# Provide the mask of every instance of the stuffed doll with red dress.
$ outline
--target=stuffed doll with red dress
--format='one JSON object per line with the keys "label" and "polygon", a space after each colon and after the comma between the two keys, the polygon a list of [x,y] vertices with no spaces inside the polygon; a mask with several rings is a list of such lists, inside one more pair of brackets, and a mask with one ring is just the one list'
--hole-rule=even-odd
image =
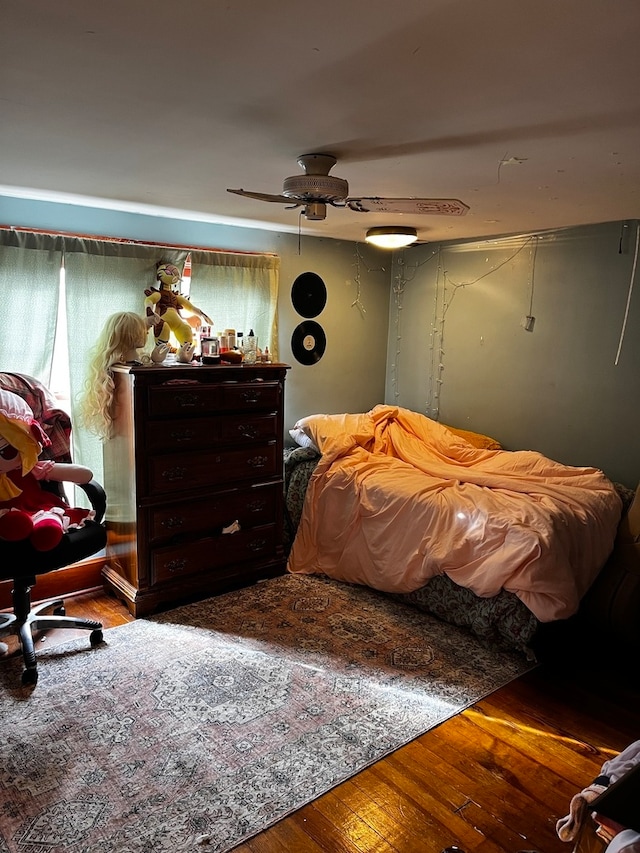
{"label": "stuffed doll with red dress", "polygon": [[94,514],[92,510],[69,507],[60,496],[42,488],[41,481],[70,482],[81,484],[88,483],[92,478],[92,471],[84,466],[50,461],[38,461],[39,453],[51,443],[28,405],[20,396],[0,388],[0,539],[14,542],[28,539],[36,550],[45,551],[55,548],[60,542],[65,531],[71,527],[79,527]]}

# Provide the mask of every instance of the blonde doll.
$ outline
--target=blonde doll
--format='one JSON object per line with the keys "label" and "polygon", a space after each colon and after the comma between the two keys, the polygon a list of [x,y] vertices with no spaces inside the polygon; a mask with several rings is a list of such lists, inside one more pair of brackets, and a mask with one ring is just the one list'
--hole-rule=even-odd
{"label": "blonde doll", "polygon": [[[149,327],[146,320],[141,316],[133,312],[118,312],[108,318],[99,337],[91,351],[88,373],[80,400],[80,420],[84,427],[104,439],[110,437],[113,419],[114,387],[112,368],[117,363],[139,364],[139,350],[145,346]],[[152,362],[161,363],[168,353],[168,346],[158,344],[150,355]]]}

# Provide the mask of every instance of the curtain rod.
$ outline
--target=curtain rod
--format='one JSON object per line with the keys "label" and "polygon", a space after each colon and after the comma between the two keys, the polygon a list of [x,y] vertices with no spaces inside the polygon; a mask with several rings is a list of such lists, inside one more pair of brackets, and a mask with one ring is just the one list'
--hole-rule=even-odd
{"label": "curtain rod", "polygon": [[37,234],[43,234],[51,236],[69,237],[77,239],[83,239],[117,243],[155,247],[193,252],[204,252],[224,254],[236,254],[252,256],[263,256],[278,257],[276,253],[266,252],[254,252],[239,250],[232,250],[164,243],[98,235],[79,234],[71,232],[55,231],[26,227],[18,227],[10,225],[0,224],[0,230]]}

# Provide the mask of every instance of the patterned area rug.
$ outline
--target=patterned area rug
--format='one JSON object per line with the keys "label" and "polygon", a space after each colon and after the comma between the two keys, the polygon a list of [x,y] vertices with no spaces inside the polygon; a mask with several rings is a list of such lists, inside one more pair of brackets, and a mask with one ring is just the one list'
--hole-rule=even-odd
{"label": "patterned area rug", "polygon": [[185,851],[225,852],[531,668],[532,664],[515,654],[487,650],[466,633],[372,591],[313,577],[287,575],[238,591],[105,631],[105,644],[93,650],[83,638],[39,652],[40,679],[33,693],[20,685],[21,660],[14,658],[0,664],[0,853],[181,853]]}

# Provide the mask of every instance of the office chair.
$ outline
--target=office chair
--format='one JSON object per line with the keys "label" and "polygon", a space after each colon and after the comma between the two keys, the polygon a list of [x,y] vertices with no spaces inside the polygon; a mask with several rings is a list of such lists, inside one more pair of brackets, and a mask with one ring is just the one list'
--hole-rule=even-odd
{"label": "office chair", "polygon": [[[32,631],[59,628],[85,629],[90,631],[90,644],[96,647],[102,640],[102,624],[97,621],[66,616],[63,600],[57,599],[32,607],[31,592],[38,576],[63,568],[91,556],[106,546],[106,532],[102,522],[106,507],[106,495],[101,485],[94,480],[81,486],[95,513],[94,519],[85,521],[83,527],[67,529],[57,547],[47,551],[37,551],[27,539],[16,542],[0,541],[0,580],[11,580],[13,584],[12,595],[13,613],[0,613],[0,637],[10,633],[18,635],[24,663],[22,684],[34,686],[39,678]],[[43,384],[31,377],[14,373],[0,373],[0,386],[24,398],[52,442],[51,446],[43,451],[40,458],[49,458],[59,462],[71,462],[70,445],[71,424],[68,414],[57,407],[55,399]],[[42,486],[61,490],[61,484],[42,482]],[[43,615],[43,611],[53,608],[53,615]]]}

